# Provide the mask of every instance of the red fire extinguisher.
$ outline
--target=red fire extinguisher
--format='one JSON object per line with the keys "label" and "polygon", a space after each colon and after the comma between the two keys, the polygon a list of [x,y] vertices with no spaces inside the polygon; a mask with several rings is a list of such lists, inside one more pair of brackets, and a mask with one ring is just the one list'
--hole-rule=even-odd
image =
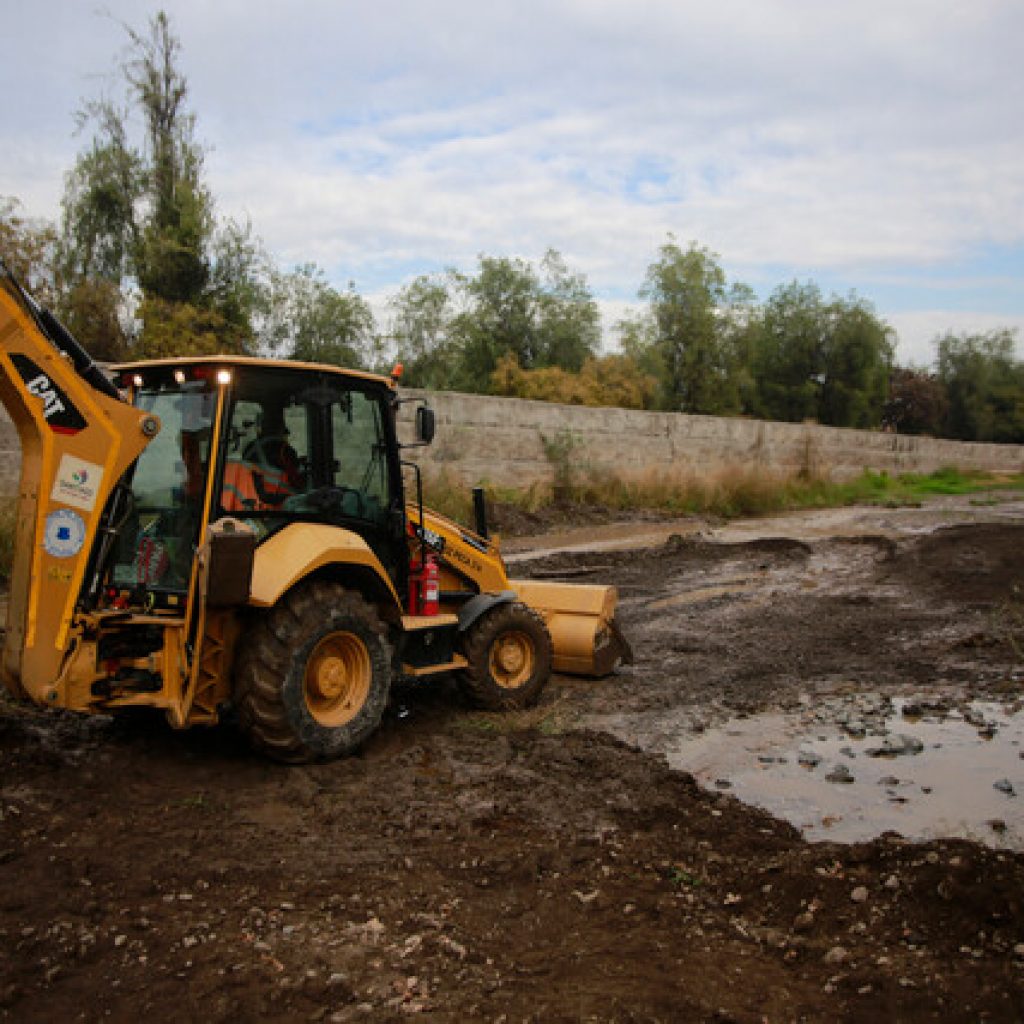
{"label": "red fire extinguisher", "polygon": [[440,595],[439,582],[439,567],[436,557],[429,553],[426,557],[422,574],[420,608],[420,614],[426,616],[434,616],[439,614],[439,599]]}
{"label": "red fire extinguisher", "polygon": [[409,589],[409,615],[433,616],[439,614],[440,591],[439,586],[439,566],[435,555],[428,553],[424,562],[415,561],[410,564]]}

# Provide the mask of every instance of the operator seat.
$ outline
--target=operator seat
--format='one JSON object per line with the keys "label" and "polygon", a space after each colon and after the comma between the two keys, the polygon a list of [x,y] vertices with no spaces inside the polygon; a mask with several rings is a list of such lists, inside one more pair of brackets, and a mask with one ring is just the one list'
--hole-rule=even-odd
{"label": "operator seat", "polygon": [[279,507],[285,499],[305,489],[305,482],[298,454],[288,441],[289,432],[280,411],[265,412],[259,435],[243,449],[243,461],[252,472],[254,486],[261,502],[269,508]]}

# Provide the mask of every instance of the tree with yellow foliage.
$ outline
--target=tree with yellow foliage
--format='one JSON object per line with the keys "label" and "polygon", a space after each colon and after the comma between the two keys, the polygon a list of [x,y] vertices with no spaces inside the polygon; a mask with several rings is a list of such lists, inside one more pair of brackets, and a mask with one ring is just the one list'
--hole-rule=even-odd
{"label": "tree with yellow foliage", "polygon": [[510,352],[501,358],[489,381],[492,393],[504,396],[574,405],[641,409],[653,407],[658,385],[657,380],[641,371],[633,359],[625,355],[616,354],[587,358],[578,374],[556,367],[525,369],[521,367],[515,354]]}

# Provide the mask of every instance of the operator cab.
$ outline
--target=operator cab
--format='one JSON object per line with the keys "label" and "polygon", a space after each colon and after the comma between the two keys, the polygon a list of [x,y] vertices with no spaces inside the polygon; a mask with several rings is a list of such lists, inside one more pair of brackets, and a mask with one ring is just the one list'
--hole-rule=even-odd
{"label": "operator cab", "polygon": [[393,412],[394,392],[385,379],[346,371],[259,360],[218,360],[118,367],[119,381],[130,389],[134,405],[159,417],[162,431],[139,458],[130,482],[135,505],[122,530],[110,581],[121,602],[173,607],[184,601],[194,570],[194,555],[205,523],[228,517],[245,521],[259,542],[294,522],[326,523],[351,529],[367,541],[401,593],[408,570],[403,493]]}

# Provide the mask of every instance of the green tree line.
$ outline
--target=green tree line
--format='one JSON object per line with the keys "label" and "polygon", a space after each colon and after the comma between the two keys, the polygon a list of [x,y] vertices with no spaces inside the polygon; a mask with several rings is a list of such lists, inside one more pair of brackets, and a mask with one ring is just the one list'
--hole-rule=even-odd
{"label": "green tree line", "polygon": [[550,401],[877,428],[987,441],[1024,441],[1024,371],[1011,330],[936,338],[936,371],[896,366],[894,333],[868,301],[856,295],[825,295],[814,282],[785,282],[760,303],[747,285],[729,280],[717,254],[695,242],[681,246],[672,235],[657,251],[638,294],[641,311],[615,325],[620,351],[603,353],[601,312],[585,278],[552,249],[538,262],[481,254],[474,269],[419,276],[393,294],[379,320],[352,285],[338,290],[315,263],[284,270],[276,265],[249,224],[218,217],[180,66],[180,45],[165,14],[159,12],[142,32],[125,25],[127,45],[119,66],[120,97],[86,100],[78,114],[78,127],[87,141],[66,177],[59,224],[24,217],[17,199],[0,197],[0,256],[54,310],[98,360],[229,352],[327,362],[386,372],[400,360],[408,386],[489,393]]}

